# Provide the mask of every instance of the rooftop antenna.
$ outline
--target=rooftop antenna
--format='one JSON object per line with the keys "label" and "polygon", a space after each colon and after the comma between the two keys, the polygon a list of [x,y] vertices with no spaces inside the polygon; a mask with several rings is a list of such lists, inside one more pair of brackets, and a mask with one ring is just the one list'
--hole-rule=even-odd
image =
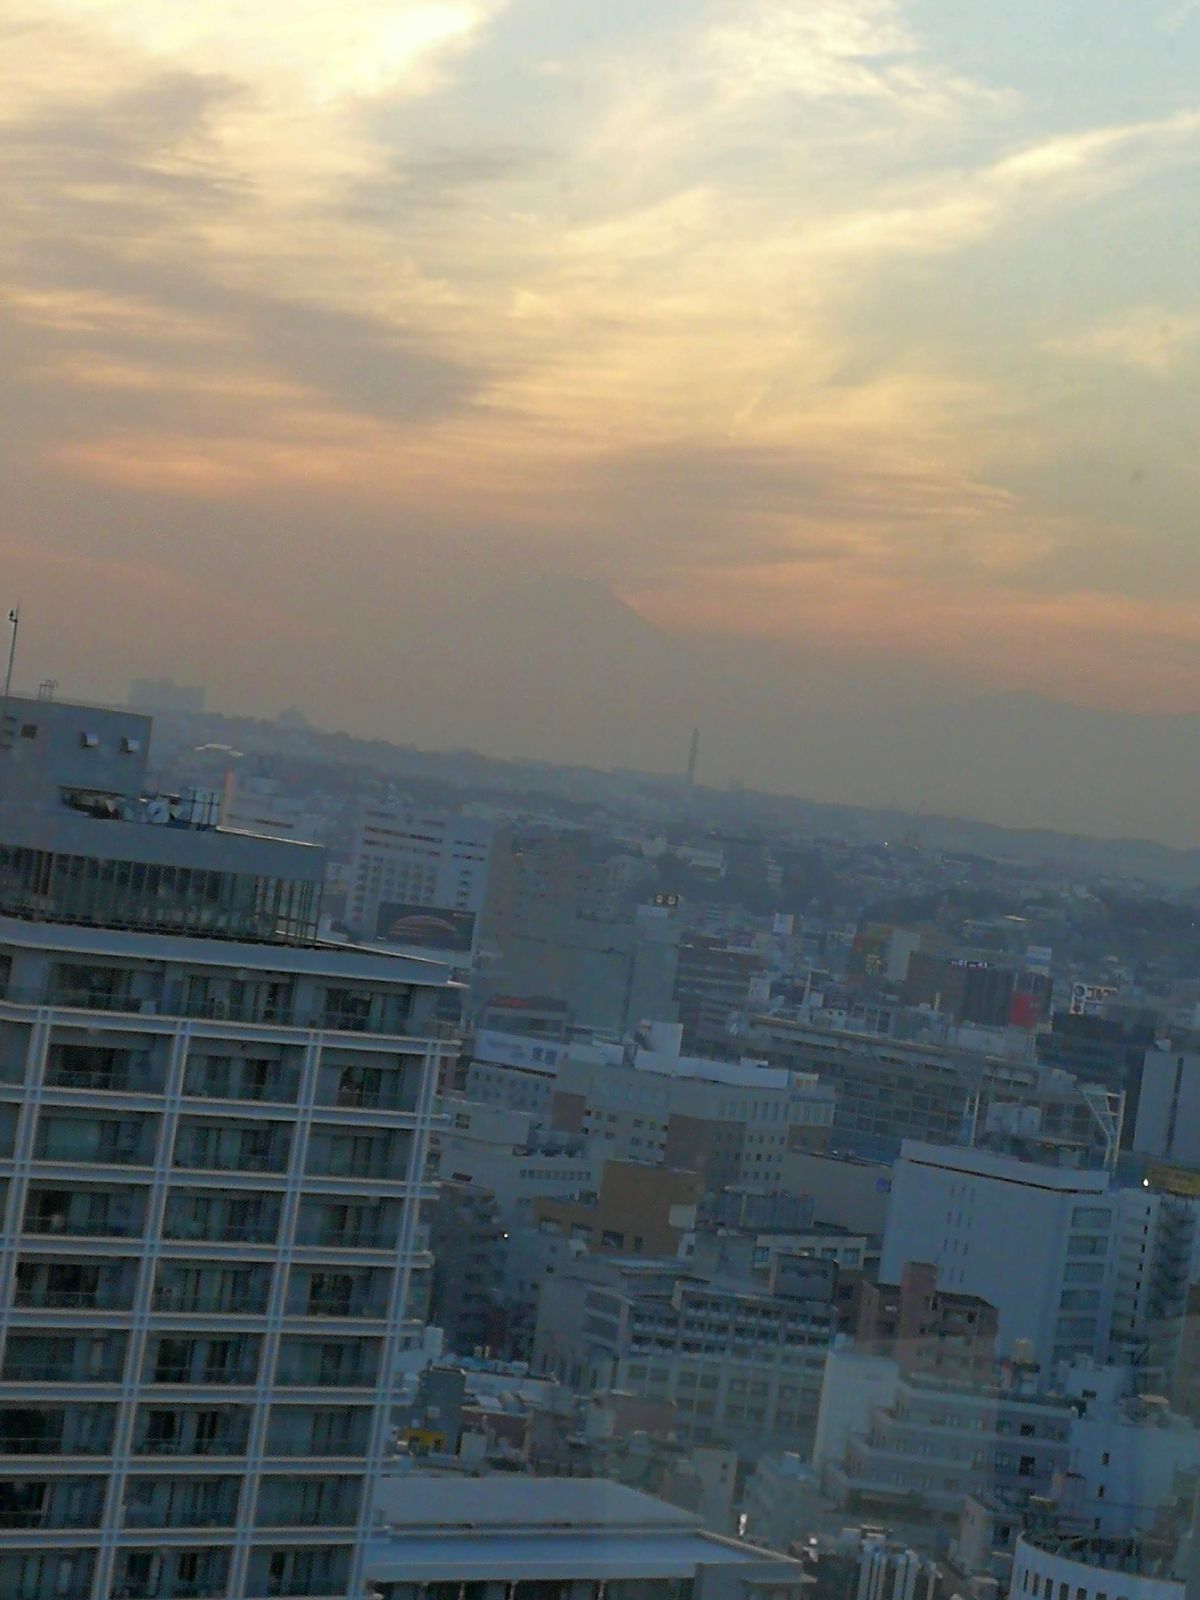
{"label": "rooftop antenna", "polygon": [[0,701],[0,747],[7,747],[7,733],[8,709],[19,624],[19,606],[15,606],[8,611],[7,620],[11,631],[2,701]]}
{"label": "rooftop antenna", "polygon": [[59,680],[52,678],[48,678],[41,681],[38,687],[38,701],[52,702],[54,697],[54,693],[59,685]]}

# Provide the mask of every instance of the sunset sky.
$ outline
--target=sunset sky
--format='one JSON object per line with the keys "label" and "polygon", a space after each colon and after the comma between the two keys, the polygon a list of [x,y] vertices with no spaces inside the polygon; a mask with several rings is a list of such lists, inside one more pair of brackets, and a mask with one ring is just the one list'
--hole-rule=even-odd
{"label": "sunset sky", "polygon": [[[1200,287],[1200,5],[1173,0],[473,0],[0,0],[6,83],[0,98],[0,538],[3,602],[22,601],[24,680],[52,672],[73,692],[116,697],[131,675],[165,672],[206,683],[217,707],[270,712],[294,702],[323,723],[430,742],[653,764],[661,727],[707,717],[716,776],[759,759],[732,731],[760,691],[773,720],[792,689],[901,701],[1021,690],[1094,708],[1153,713],[1200,711]],[[509,704],[494,667],[513,638],[529,658],[512,695],[535,700],[539,673],[555,681],[552,711]],[[772,782],[802,776],[761,751]],[[692,659],[707,704],[687,703]]]}

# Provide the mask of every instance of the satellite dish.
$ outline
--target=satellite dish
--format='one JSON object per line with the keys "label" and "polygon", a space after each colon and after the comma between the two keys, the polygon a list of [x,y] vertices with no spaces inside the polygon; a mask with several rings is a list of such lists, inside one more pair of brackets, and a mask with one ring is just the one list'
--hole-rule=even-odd
{"label": "satellite dish", "polygon": [[147,803],[146,814],[148,822],[156,824],[166,824],[170,819],[170,809],[168,803],[160,798],[156,798]]}

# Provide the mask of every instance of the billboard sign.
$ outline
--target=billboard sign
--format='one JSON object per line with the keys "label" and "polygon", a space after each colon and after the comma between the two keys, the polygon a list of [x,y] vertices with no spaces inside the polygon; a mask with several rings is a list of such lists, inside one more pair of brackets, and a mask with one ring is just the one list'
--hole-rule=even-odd
{"label": "billboard sign", "polygon": [[476,917],[474,913],[403,902],[381,902],[377,912],[376,937],[395,944],[444,952],[469,953],[472,947]]}
{"label": "billboard sign", "polygon": [[1178,1168],[1159,1163],[1152,1163],[1147,1167],[1146,1186],[1155,1191],[1188,1198],[1200,1198],[1200,1172]]}
{"label": "billboard sign", "polygon": [[1072,987],[1069,1009],[1070,1015],[1098,1017],[1103,1014],[1105,1001],[1119,992],[1114,987],[1076,982]]}

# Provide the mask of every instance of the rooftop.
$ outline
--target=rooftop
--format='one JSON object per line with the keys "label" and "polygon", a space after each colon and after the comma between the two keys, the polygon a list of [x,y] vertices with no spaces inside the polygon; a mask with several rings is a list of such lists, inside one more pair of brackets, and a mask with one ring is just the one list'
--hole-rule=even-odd
{"label": "rooftop", "polygon": [[695,1516],[619,1484],[600,1479],[562,1479],[499,1475],[473,1479],[400,1474],[384,1479],[377,1492],[377,1511],[391,1531],[377,1533],[369,1547],[366,1571],[374,1582],[488,1579],[688,1578],[704,1567],[742,1567],[748,1575],[804,1582],[804,1568],[788,1558],[706,1533]]}

